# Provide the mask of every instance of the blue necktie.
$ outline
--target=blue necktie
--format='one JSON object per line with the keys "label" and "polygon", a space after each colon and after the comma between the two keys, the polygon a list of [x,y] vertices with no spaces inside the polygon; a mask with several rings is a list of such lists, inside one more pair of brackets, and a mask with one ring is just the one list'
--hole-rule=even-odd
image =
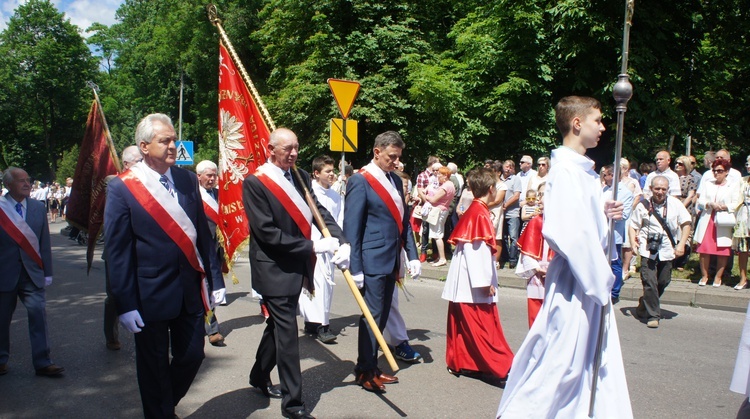
{"label": "blue necktie", "polygon": [[23,218],[23,207],[21,203],[20,202],[16,204],[15,208],[18,214]]}
{"label": "blue necktie", "polygon": [[285,178],[290,182],[293,184],[293,182],[291,174],[289,171],[285,171],[284,174]]}
{"label": "blue necktie", "polygon": [[168,178],[167,179],[166,175],[162,175],[159,180],[160,180],[160,183],[168,190],[169,194],[173,197],[175,196],[174,192],[170,185]]}

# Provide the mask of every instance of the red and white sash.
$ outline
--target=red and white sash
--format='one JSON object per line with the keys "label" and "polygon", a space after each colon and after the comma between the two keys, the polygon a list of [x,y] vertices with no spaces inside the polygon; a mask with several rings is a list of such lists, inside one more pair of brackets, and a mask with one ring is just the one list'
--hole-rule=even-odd
{"label": "red and white sash", "polygon": [[210,220],[215,224],[219,225],[219,209],[218,202],[208,192],[205,188],[199,187],[200,192],[203,203],[204,211],[208,219]]}
{"label": "red and white sash", "polygon": [[10,201],[5,197],[0,197],[0,225],[6,232],[27,254],[39,267],[43,269],[43,265],[39,245],[39,239],[26,222],[17,212]]}
{"label": "red and white sash", "polygon": [[178,202],[155,176],[151,169],[141,162],[131,167],[130,170],[119,176],[136,200],[153,218],[156,222],[181,250],[193,268],[201,274],[201,293],[208,322],[211,315],[211,310],[203,261],[198,255],[197,242],[197,232],[193,223]]}
{"label": "red and white sash", "polygon": [[279,201],[295,222],[306,239],[311,239],[311,232],[313,215],[311,211],[302,197],[293,184],[284,177],[281,169],[270,163],[266,163],[257,169],[255,175],[261,182]]}
{"label": "red and white sash", "polygon": [[387,207],[398,227],[399,233],[403,233],[403,228],[404,206],[401,197],[393,184],[388,179],[383,171],[372,162],[360,170],[361,173],[376,193],[383,201]]}

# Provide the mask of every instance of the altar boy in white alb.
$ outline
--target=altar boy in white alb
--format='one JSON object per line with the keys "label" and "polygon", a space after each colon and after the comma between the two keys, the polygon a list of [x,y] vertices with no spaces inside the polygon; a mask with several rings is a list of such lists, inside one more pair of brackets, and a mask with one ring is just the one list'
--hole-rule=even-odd
{"label": "altar boy in white alb", "polygon": [[[307,292],[301,292],[299,299],[299,310],[305,321],[305,332],[314,336],[323,343],[330,344],[336,341],[336,336],[329,330],[329,318],[333,292],[335,266],[329,253],[318,253],[314,271],[314,280],[315,292],[314,296]],[[336,178],[334,171],[335,161],[329,156],[324,155],[314,159],[312,165],[312,175],[314,179],[312,183],[312,191],[320,204],[326,208],[339,226],[343,226],[343,201],[341,195],[331,187]],[[317,228],[313,228],[311,232],[312,240],[319,240],[323,236]]]}
{"label": "altar boy in white alb", "polygon": [[597,99],[571,96],[560,100],[556,107],[556,123],[563,136],[563,146],[552,152],[552,168],[548,176],[545,203],[543,235],[555,253],[547,271],[544,303],[525,340],[516,354],[497,414],[497,418],[588,418],[596,346],[602,307],[607,305],[601,369],[596,390],[594,418],[633,418],[624,370],[617,328],[610,300],[610,292],[615,279],[604,251],[608,235],[608,217],[618,219],[622,217],[622,204],[614,201],[602,202],[600,181],[594,168],[594,162],[584,155],[585,150],[596,146],[605,128],[601,121],[601,106]]}

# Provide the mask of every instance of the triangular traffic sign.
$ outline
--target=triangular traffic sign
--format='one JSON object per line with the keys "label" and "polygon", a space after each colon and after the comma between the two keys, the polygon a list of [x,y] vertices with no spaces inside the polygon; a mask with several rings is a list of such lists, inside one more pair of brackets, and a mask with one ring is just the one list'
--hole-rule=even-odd
{"label": "triangular traffic sign", "polygon": [[336,101],[338,107],[343,118],[346,119],[350,113],[353,103],[357,96],[360,88],[360,83],[352,81],[328,78],[328,83],[331,91]]}

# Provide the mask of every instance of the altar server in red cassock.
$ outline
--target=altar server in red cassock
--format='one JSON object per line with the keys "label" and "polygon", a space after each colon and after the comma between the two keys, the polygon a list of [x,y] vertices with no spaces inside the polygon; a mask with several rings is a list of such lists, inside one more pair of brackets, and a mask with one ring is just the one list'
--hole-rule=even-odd
{"label": "altar server in red cassock", "polygon": [[489,197],[494,196],[495,175],[491,170],[482,168],[468,173],[467,180],[475,198],[456,226],[449,240],[456,248],[449,270],[442,296],[449,304],[447,324],[446,363],[449,371],[455,375],[481,373],[505,379],[512,364],[513,353],[504,336],[496,304],[497,273],[494,265],[495,235],[488,207]]}

